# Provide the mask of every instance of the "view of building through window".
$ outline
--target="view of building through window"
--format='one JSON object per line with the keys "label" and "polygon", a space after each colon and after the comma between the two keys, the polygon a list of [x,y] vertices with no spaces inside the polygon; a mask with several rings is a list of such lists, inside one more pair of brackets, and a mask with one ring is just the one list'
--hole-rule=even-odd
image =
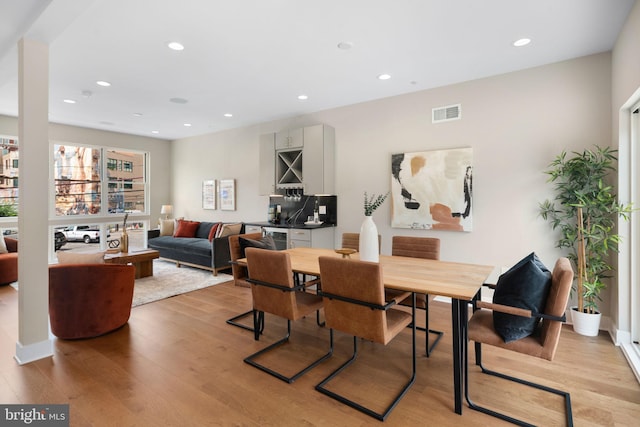
{"label": "view of building through window", "polygon": [[2,159],[0,166],[0,216],[17,216],[18,194],[19,164],[18,147],[18,143],[17,139],[8,137],[0,137],[0,147]]}

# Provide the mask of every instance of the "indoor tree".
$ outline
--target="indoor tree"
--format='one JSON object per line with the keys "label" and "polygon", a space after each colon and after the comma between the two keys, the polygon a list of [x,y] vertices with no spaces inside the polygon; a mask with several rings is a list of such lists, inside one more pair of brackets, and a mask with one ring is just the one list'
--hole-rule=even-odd
{"label": "indoor tree", "polygon": [[555,247],[569,249],[568,257],[572,262],[576,271],[576,288],[578,299],[578,312],[598,313],[597,303],[601,300],[600,293],[605,287],[604,280],[610,277],[610,273],[613,268],[610,263],[610,251],[618,251],[619,236],[616,232],[616,223],[619,216],[627,220],[632,209],[630,204],[619,204],[613,186],[608,183],[609,174],[616,172],[617,151],[608,147],[600,147],[596,145],[593,150],[586,149],[582,152],[573,152],[569,158],[566,151],[562,151],[549,166],[545,173],[549,175],[548,181],[553,183],[556,194],[554,200],[546,200],[540,204],[540,213],[543,219],[551,221],[552,228],[561,232]]}

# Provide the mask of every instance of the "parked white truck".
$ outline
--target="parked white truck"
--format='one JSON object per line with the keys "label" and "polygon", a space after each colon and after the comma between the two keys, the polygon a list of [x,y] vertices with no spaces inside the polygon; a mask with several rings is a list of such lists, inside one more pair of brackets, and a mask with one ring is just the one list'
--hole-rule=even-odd
{"label": "parked white truck", "polygon": [[97,227],[92,227],[85,225],[81,225],[77,226],[69,226],[62,230],[68,242],[75,241],[83,241],[84,243],[99,242],[100,238],[100,232]]}

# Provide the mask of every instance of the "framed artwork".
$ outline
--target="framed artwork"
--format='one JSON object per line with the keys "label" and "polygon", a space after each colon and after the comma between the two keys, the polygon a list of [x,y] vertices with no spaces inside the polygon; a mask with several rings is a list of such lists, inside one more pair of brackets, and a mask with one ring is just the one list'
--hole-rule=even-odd
{"label": "framed artwork", "polygon": [[391,179],[392,227],[399,228],[425,229],[459,231],[472,231],[472,148],[453,149],[408,153],[393,154],[391,158]]}
{"label": "framed artwork", "polygon": [[222,210],[235,210],[235,179],[221,179],[219,186],[220,208]]}
{"label": "framed artwork", "polygon": [[204,180],[202,186],[202,205],[203,209],[207,209],[216,210],[216,180]]}

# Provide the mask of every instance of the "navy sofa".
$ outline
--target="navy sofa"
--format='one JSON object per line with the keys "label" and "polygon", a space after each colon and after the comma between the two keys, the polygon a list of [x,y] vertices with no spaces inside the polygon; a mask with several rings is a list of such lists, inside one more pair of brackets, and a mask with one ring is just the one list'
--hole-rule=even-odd
{"label": "navy sofa", "polygon": [[[176,262],[178,267],[183,264],[212,271],[215,276],[219,271],[231,268],[228,236],[216,238],[209,241],[208,237],[212,227],[218,223],[208,222],[201,222],[196,230],[195,237],[184,237],[162,236],[155,237],[148,240],[148,247],[159,251],[161,258]],[[244,233],[244,224],[241,225],[240,233]]]}

